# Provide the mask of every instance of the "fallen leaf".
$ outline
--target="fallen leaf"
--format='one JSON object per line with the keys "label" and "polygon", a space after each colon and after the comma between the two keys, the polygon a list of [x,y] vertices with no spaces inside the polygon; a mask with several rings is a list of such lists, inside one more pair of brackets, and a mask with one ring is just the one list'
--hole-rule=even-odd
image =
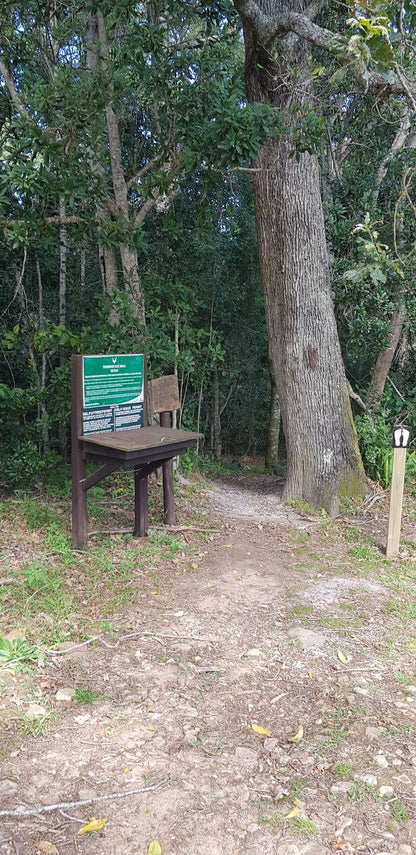
{"label": "fallen leaf", "polygon": [[55,845],[51,843],[48,841],[40,841],[40,842],[36,844],[36,848],[40,851],[46,853],[58,853],[58,850]]}
{"label": "fallen leaf", "polygon": [[348,661],[343,653],[339,648],[337,651],[337,656],[339,660],[342,664],[347,664],[348,662]]}
{"label": "fallen leaf", "polygon": [[254,732],[261,735],[269,736],[272,734],[271,733],[268,729],[264,728],[261,726],[252,723],[251,726]]}
{"label": "fallen leaf", "polygon": [[198,564],[194,562],[191,564],[191,568],[194,570],[196,570],[198,568]]}
{"label": "fallen leaf", "polygon": [[78,831],[78,835],[82,835],[86,833],[102,830],[101,829],[106,822],[106,819],[97,819],[93,817],[90,823],[85,826],[81,827]]}
{"label": "fallen leaf", "polygon": [[148,850],[147,855],[162,855],[162,850],[160,844],[156,841],[152,841],[149,846]]}
{"label": "fallen leaf", "polygon": [[300,810],[299,807],[295,806],[286,814],[285,818],[288,819],[294,818],[300,814]]}
{"label": "fallen leaf", "polygon": [[343,851],[347,850],[351,848],[349,843],[346,841],[342,839],[338,839],[331,844],[331,848],[335,851]]}
{"label": "fallen leaf", "polygon": [[254,648],[247,651],[245,655],[251,657],[257,657],[262,656],[262,652],[260,649]]}
{"label": "fallen leaf", "polygon": [[303,736],[303,726],[301,725],[295,735],[288,740],[288,741],[296,744],[300,742],[302,740]]}

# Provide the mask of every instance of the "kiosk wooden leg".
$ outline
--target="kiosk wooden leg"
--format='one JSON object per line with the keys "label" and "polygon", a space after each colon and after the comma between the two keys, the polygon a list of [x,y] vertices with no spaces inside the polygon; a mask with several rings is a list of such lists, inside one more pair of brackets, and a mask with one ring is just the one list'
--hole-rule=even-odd
{"label": "kiosk wooden leg", "polygon": [[83,488],[83,482],[86,477],[86,463],[81,445],[78,438],[82,431],[82,356],[74,355],[71,358],[71,451],[72,473],[72,544],[74,549],[82,549],[86,547],[88,534],[87,493]]}
{"label": "kiosk wooden leg", "polygon": [[134,472],[135,488],[135,514],[134,535],[140,537],[146,536],[148,532],[148,476],[141,476],[141,472],[140,468],[135,468]]}
{"label": "kiosk wooden leg", "polygon": [[72,546],[76,549],[82,549],[87,546],[88,530],[87,493],[83,488],[82,481],[86,476],[86,465],[84,460],[79,456],[75,466],[73,462],[72,483]]}
{"label": "kiosk wooden leg", "polygon": [[[173,460],[169,460],[162,465],[163,483],[164,511],[164,519],[166,524],[171,525],[176,525],[176,517],[174,497],[173,474]],[[160,426],[169,428],[171,423],[170,412],[165,411],[160,413]]]}
{"label": "kiosk wooden leg", "polygon": [[165,523],[169,525],[176,525],[176,517],[174,497],[173,478],[173,460],[170,460],[162,465],[163,483],[164,509],[164,515]]}

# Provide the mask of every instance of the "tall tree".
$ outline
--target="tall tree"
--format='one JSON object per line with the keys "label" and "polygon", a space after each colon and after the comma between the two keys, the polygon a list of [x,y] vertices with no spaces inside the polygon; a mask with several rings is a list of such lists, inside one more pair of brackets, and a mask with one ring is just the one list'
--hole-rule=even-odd
{"label": "tall tree", "polygon": [[354,86],[362,85],[377,95],[404,94],[414,103],[414,83],[408,81],[397,65],[389,38],[388,19],[367,20],[379,2],[360,3],[368,14],[357,12],[356,31],[351,38],[345,32],[333,33],[313,21],[321,4],[306,6],[301,0],[233,0],[243,19],[246,54],[246,87],[249,101],[267,103],[279,110],[285,110],[290,127],[287,135],[277,142],[267,141],[255,161],[254,189],[258,242],[271,354],[279,396],[288,455],[288,474],[284,495],[290,498],[302,498],[335,514],[342,494],[361,494],[366,484],[350,408],[348,389],[340,349],[330,290],[330,273],[321,198],[318,164],[315,154],[306,152],[293,156],[299,126],[298,117],[306,115],[315,101],[309,56],[312,44],[341,58],[350,68]]}

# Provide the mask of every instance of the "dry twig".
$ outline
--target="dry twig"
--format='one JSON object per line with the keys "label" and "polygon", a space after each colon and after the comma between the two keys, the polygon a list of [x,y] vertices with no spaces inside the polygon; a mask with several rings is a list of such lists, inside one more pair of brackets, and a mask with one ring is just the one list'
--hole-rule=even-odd
{"label": "dry twig", "polygon": [[19,818],[24,818],[34,816],[38,814],[88,805],[97,802],[122,798],[126,797],[130,795],[139,794],[157,790],[168,784],[170,779],[166,778],[157,784],[152,786],[136,789],[121,793],[111,793],[106,795],[93,797],[89,799],[70,802],[62,802],[51,805],[41,806],[32,809],[24,810],[7,811],[7,810],[0,811],[0,817]]}

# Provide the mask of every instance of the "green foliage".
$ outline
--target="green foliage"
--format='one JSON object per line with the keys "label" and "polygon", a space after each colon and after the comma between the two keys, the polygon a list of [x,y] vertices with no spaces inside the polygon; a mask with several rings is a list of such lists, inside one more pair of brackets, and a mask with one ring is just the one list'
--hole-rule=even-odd
{"label": "green foliage", "polygon": [[39,650],[33,645],[29,644],[25,638],[20,638],[10,641],[0,635],[0,664],[14,671],[14,673],[18,673],[25,664],[38,662],[39,657]]}
{"label": "green foliage", "polygon": [[69,539],[62,534],[57,523],[53,522],[49,527],[45,542],[48,548],[59,556],[63,564],[67,567],[71,565],[73,560],[71,545]]}
{"label": "green foliage", "polygon": [[345,309],[348,313],[348,331],[349,345],[354,355],[361,356],[364,349],[368,352],[373,362],[380,351],[388,344],[391,316],[401,297],[404,275],[403,270],[391,253],[388,246],[380,241],[376,223],[370,222],[370,213],[366,212],[364,220],[352,230],[352,235],[357,235],[357,248],[358,260],[354,267],[344,270],[342,277],[337,284],[338,311]]}
{"label": "green foliage", "polygon": [[399,822],[407,822],[410,818],[408,811],[401,798],[398,797],[393,799],[390,805],[391,813],[395,820]]}
{"label": "green foliage", "polygon": [[392,434],[391,423],[385,410],[374,417],[367,415],[356,417],[356,424],[364,467],[367,474],[373,481],[380,482],[385,488],[390,483],[392,460]]}
{"label": "green foliage", "polygon": [[46,585],[48,580],[47,573],[47,569],[41,565],[39,561],[35,560],[24,568],[22,573],[25,586],[30,589],[38,590]]}
{"label": "green foliage", "polygon": [[[372,480],[381,483],[383,487],[389,486],[391,480],[393,461],[392,432],[394,421],[391,414],[386,410],[382,410],[373,416],[366,415],[356,417],[356,424],[364,466],[367,474]],[[406,456],[406,465],[405,478],[408,483],[414,484],[416,479],[416,450],[409,450]]]}
{"label": "green foliage", "polygon": [[88,705],[93,704],[95,700],[102,699],[104,696],[98,691],[87,688],[77,688],[75,691],[75,701],[81,704]]}
{"label": "green foliage", "polygon": [[[238,14],[230,1],[205,4],[163,1],[149,6],[125,0],[101,4],[108,35],[108,60],[102,61],[87,42],[87,14],[96,12],[96,3],[57,5],[52,20],[48,4],[11,0],[0,9],[0,45],[3,63],[12,72],[17,98],[11,98],[4,80],[0,108],[0,256],[0,440],[2,444],[1,487],[15,489],[54,481],[54,490],[69,490],[61,461],[69,460],[70,360],[71,353],[146,352],[150,377],[177,370],[182,397],[181,425],[203,431],[205,455],[237,455],[264,453],[269,399],[266,333],[256,251],[252,196],[248,176],[234,170],[248,166],[265,140],[279,141],[290,129],[292,156],[320,151],[324,185],[330,133],[332,155],[343,154],[337,174],[329,178],[328,229],[333,249],[338,320],[347,369],[364,396],[377,355],[388,339],[391,313],[400,303],[404,283],[408,319],[406,363],[402,358],[399,373],[411,413],[414,407],[416,297],[414,270],[415,227],[411,219],[411,146],[390,160],[379,198],[375,201],[374,176],[389,151],[403,114],[402,103],[381,102],[375,115],[369,96],[351,93],[351,78],[374,69],[387,77],[397,47],[402,46],[402,62],[409,61],[403,36],[412,37],[414,22],[410,0],[398,4],[359,0],[352,13],[328,3],[320,15],[330,15],[337,57],[333,63],[322,51],[311,50],[308,66],[317,91],[313,101],[281,111],[262,103],[247,104],[243,82],[243,51]],[[114,199],[105,112],[111,100],[119,130],[122,168],[128,199],[128,213],[120,213]],[[146,303],[146,329],[141,326],[128,277],[121,277],[120,245],[135,251]],[[120,287],[103,296],[97,244],[114,252]],[[58,304],[59,250],[63,235],[57,218],[63,207],[66,215],[66,320]],[[378,453],[365,424],[361,427],[370,473],[386,479],[387,450]],[[397,401],[388,401],[386,421],[397,415]],[[395,236],[390,213],[397,208]],[[368,149],[371,144],[372,168],[368,170]]]}

